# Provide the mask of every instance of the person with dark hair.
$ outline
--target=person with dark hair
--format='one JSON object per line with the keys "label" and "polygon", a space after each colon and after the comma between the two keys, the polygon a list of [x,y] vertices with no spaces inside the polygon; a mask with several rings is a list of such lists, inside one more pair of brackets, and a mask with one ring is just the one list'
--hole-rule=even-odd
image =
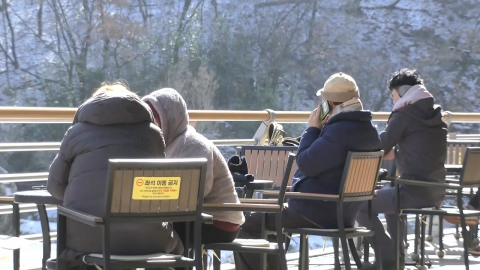
{"label": "person with dark hair", "polygon": [[[400,178],[436,183],[444,183],[446,172],[444,166],[447,150],[447,126],[442,117],[442,108],[434,103],[434,98],[424,85],[423,79],[417,74],[416,70],[408,69],[402,69],[392,74],[388,81],[388,85],[394,104],[386,129],[380,133],[382,148],[386,152],[385,159],[395,159]],[[390,186],[386,186],[382,189],[377,191],[373,203],[373,209],[375,213],[384,213],[387,223],[388,235],[378,217],[374,219],[374,229],[376,233],[378,245],[372,247],[377,251],[381,251],[382,265],[384,270],[396,269],[395,261],[396,257],[395,250],[396,221],[395,211],[396,189]],[[415,186],[400,186],[400,208],[420,208],[441,206],[445,196],[445,189]],[[357,216],[357,221],[361,226],[370,227],[368,216],[368,205],[364,204]],[[404,242],[400,240],[400,263],[402,270],[404,266]],[[400,239],[404,239],[406,220],[402,217],[402,224],[399,229]],[[376,269],[376,264],[361,269]]]}

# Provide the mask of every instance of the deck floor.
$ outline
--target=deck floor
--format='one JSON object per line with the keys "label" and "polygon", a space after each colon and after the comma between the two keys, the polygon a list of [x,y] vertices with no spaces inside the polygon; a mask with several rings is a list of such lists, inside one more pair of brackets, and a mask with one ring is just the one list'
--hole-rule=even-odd
{"label": "deck floor", "polygon": [[[427,256],[426,262],[430,261],[432,265],[431,269],[447,270],[464,269],[463,250],[463,240],[456,240],[453,235],[454,231],[453,229],[449,230],[444,230],[446,234],[443,239],[445,251],[445,257],[441,259],[437,258],[436,252],[438,249],[438,238],[435,238],[433,242],[426,242],[425,247],[425,252]],[[334,267],[330,265],[315,265],[318,264],[332,264],[334,260],[333,254],[316,257],[312,257],[310,261],[310,265],[309,269],[316,270],[327,270],[334,269]],[[480,258],[475,258],[469,255],[469,261],[470,269],[480,269]],[[409,241],[410,246],[407,254],[406,263],[413,263],[409,255],[413,252],[413,235],[409,235]],[[298,269],[298,265],[296,261],[289,261],[289,269]],[[406,269],[418,269],[414,266],[407,266]],[[370,257],[370,261],[374,261],[373,254]],[[352,269],[357,269],[353,264]]]}
{"label": "deck floor", "polygon": [[[445,235],[443,239],[446,256],[440,260],[435,253],[438,249],[438,238],[435,238],[433,242],[426,242],[425,247],[425,252],[427,256],[426,262],[431,261],[431,269],[446,270],[450,270],[465,269],[463,257],[463,240],[456,240],[453,235],[455,231],[453,228],[444,230]],[[333,250],[331,247],[324,250],[310,250],[310,256],[311,254],[309,269],[314,270],[334,270],[333,263],[334,259]],[[288,269],[298,269],[298,254],[287,254],[288,265]],[[475,270],[475,269],[480,270],[480,258],[475,258],[469,255],[469,261],[470,269]],[[413,263],[409,255],[414,252],[413,245],[413,240],[414,234],[408,236],[410,246],[407,254],[406,263]],[[228,270],[235,269],[234,265],[222,265],[222,270]],[[328,253],[328,255],[314,256],[322,252]],[[407,266],[406,269],[418,269],[414,266]],[[375,259],[371,253],[370,258],[371,262]],[[352,269],[357,269],[353,262],[352,259]]]}
{"label": "deck floor", "polygon": [[[463,257],[462,240],[456,240],[453,236],[454,229],[445,229],[444,245],[447,253],[443,259],[439,259],[435,253],[438,248],[438,238],[431,242],[426,242],[426,247],[427,261],[431,261],[432,265],[432,269],[446,270],[455,269],[464,269],[463,264]],[[21,269],[41,269],[42,246],[40,242],[25,248],[21,252]],[[326,248],[325,251],[319,250],[314,250],[310,251],[311,256],[310,265],[310,269],[315,270],[327,270],[334,269],[332,265],[318,265],[321,264],[329,264],[333,263],[333,252],[332,248]],[[4,250],[0,249],[0,270],[13,269],[12,260],[12,252],[8,250]],[[298,269],[297,263],[298,253],[288,254],[289,264],[289,269]],[[475,258],[470,255],[470,269],[480,269],[480,258]],[[413,253],[413,235],[409,235],[409,239],[410,247],[407,254]],[[233,265],[229,264],[223,264],[221,269],[235,269]],[[329,253],[328,255],[316,256],[315,255],[324,252]],[[412,266],[408,266],[407,269],[417,269]],[[54,252],[55,244],[52,244],[52,250]],[[407,264],[410,260],[410,256],[407,256]]]}

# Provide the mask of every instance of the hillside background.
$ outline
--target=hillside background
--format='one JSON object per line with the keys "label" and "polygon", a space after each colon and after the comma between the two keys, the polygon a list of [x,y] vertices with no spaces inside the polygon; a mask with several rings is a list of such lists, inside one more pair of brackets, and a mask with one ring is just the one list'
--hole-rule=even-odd
{"label": "hillside background", "polygon": [[[392,105],[386,83],[390,73],[403,67],[417,68],[426,81],[426,85],[445,110],[473,112],[479,107],[478,77],[480,65],[480,37],[479,30],[480,0],[322,0],[160,0],[1,0],[0,5],[0,106],[37,106],[78,107],[102,81],[126,80],[133,91],[141,95],[163,87],[173,87],[183,95],[191,109],[261,110],[268,108],[276,110],[312,110],[317,101],[314,93],[333,72],[342,71],[350,74],[357,80],[365,108],[374,111],[389,111]],[[60,141],[68,125],[24,125],[2,124],[0,142]],[[10,172],[45,172],[55,153],[38,153],[18,152],[0,154],[0,165]],[[198,123],[197,129],[210,138],[251,138],[258,124],[249,122],[223,123]],[[479,133],[476,125],[453,125],[452,131]],[[299,136],[304,125],[284,125],[289,134]]]}

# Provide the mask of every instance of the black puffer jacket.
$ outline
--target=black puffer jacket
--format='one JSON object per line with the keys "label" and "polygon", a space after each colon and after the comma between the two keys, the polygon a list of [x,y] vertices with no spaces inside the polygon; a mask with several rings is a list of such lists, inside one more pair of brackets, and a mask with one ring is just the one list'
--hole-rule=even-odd
{"label": "black puffer jacket", "polygon": [[[444,165],[447,152],[447,135],[448,131],[446,123],[442,120],[442,109],[438,106],[434,106],[434,99],[432,97],[419,100],[412,104],[401,108],[393,112],[390,116],[387,127],[380,135],[382,143],[382,149],[386,152],[390,151],[395,145],[395,160],[399,174],[403,178],[439,183],[444,183],[446,174]],[[410,193],[426,198],[437,204],[443,201],[446,191],[442,188],[424,188],[415,186],[405,186],[404,188]]]}
{"label": "black puffer jacket", "polygon": [[[51,165],[48,183],[48,191],[56,198],[63,200],[64,206],[97,216],[103,216],[108,166],[108,159],[117,158],[164,158],[164,143],[162,131],[153,122],[153,116],[149,107],[135,96],[130,94],[121,95],[107,92],[92,97],[79,107],[75,117],[74,124],[67,131],[61,144],[60,151]],[[169,224],[127,224],[117,223],[111,226],[113,235],[111,245],[112,253],[120,255],[125,254],[133,255],[142,254],[182,252],[183,246],[177,235]],[[67,247],[73,250],[84,253],[102,253],[101,228],[93,228],[72,220],[67,221]]]}

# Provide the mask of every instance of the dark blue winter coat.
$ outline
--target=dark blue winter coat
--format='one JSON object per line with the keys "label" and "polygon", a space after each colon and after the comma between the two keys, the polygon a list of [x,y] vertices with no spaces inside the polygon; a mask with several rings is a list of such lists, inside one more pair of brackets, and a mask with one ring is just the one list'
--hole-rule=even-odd
{"label": "dark blue winter coat", "polygon": [[[365,152],[381,150],[381,142],[378,134],[372,122],[372,115],[370,111],[341,112],[331,117],[323,128],[310,127],[306,129],[302,136],[296,159],[298,167],[293,179],[292,191],[325,194],[338,194],[346,159],[349,151],[360,151]],[[288,199],[289,205],[300,214],[321,226],[327,228],[337,228],[336,202],[332,202],[296,199]],[[343,208],[345,225],[350,227],[354,225],[355,218],[359,207],[359,203],[345,203]]]}

